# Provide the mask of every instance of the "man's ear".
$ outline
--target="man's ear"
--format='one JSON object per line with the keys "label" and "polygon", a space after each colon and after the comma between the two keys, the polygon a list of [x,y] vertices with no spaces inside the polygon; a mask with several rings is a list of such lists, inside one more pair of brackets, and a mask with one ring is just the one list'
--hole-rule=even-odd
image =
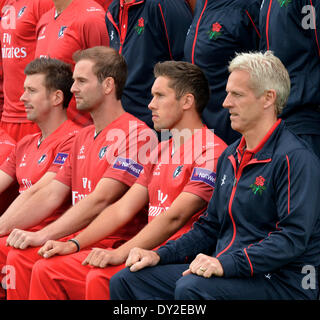
{"label": "man's ear", "polygon": [[64,100],[64,95],[62,91],[60,90],[56,90],[51,93],[52,95],[52,102],[53,106],[55,106],[62,105]]}
{"label": "man's ear", "polygon": [[110,93],[114,88],[115,90],[115,83],[113,78],[111,77],[107,77],[107,78],[103,80],[102,84],[105,94],[110,94]]}
{"label": "man's ear", "polygon": [[183,103],[183,109],[186,110],[190,109],[194,104],[195,106],[195,99],[193,94],[189,93],[186,94],[181,98]]}
{"label": "man's ear", "polygon": [[267,90],[264,95],[265,103],[265,109],[269,108],[270,107],[274,107],[276,102],[277,95],[275,90],[273,89],[269,89],[271,90]]}

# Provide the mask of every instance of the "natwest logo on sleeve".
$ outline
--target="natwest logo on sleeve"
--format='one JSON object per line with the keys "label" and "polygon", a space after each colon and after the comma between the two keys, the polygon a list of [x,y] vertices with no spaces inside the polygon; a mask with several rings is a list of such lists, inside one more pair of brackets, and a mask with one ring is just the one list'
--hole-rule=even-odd
{"label": "natwest logo on sleeve", "polygon": [[210,170],[202,168],[196,167],[194,169],[190,180],[193,181],[200,181],[205,183],[209,185],[214,188],[215,187],[216,173]]}
{"label": "natwest logo on sleeve", "polygon": [[56,156],[53,162],[54,164],[58,164],[63,165],[65,162],[68,156],[68,154],[66,153],[61,153],[59,152]]}
{"label": "natwest logo on sleeve", "polygon": [[143,168],[144,167],[131,159],[121,158],[123,157],[118,157],[116,160],[114,166],[113,164],[113,168],[120,170],[126,171],[130,174],[138,178]]}

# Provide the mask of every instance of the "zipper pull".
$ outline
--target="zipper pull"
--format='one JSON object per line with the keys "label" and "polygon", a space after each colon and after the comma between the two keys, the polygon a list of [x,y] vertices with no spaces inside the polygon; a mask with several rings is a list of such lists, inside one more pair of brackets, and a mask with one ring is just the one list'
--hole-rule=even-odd
{"label": "zipper pull", "polygon": [[233,188],[235,186],[237,182],[237,178],[235,176],[233,183]]}

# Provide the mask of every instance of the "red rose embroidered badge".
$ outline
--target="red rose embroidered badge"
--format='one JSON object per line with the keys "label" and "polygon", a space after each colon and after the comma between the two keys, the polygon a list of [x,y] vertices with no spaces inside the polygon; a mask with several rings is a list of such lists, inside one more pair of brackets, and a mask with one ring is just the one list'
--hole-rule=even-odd
{"label": "red rose embroidered badge", "polygon": [[252,190],[255,195],[258,191],[261,196],[262,193],[266,188],[264,184],[265,182],[265,178],[261,176],[257,177],[256,178],[255,183],[250,185],[250,187]]}
{"label": "red rose embroidered badge", "polygon": [[222,26],[217,22],[215,22],[212,26],[211,30],[208,32],[210,40],[212,39],[216,40],[218,37],[222,35],[221,28],[222,30]]}
{"label": "red rose embroidered badge", "polygon": [[136,25],[135,29],[139,35],[144,31],[144,25],[145,27],[144,20],[142,17],[138,20],[138,24]]}

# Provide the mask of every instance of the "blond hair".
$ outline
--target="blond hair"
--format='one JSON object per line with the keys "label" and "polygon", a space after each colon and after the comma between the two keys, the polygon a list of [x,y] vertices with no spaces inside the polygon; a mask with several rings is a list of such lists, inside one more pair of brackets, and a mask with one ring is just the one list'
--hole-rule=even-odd
{"label": "blond hair", "polygon": [[276,91],[275,111],[277,115],[280,115],[288,99],[290,92],[290,80],[288,72],[280,60],[280,59],[275,56],[272,51],[266,51],[265,53],[259,52],[237,53],[235,58],[229,63],[228,69],[230,73],[236,70],[244,70],[248,72],[250,76],[250,86],[255,93],[256,96],[261,96],[266,90],[270,90],[272,89]]}

